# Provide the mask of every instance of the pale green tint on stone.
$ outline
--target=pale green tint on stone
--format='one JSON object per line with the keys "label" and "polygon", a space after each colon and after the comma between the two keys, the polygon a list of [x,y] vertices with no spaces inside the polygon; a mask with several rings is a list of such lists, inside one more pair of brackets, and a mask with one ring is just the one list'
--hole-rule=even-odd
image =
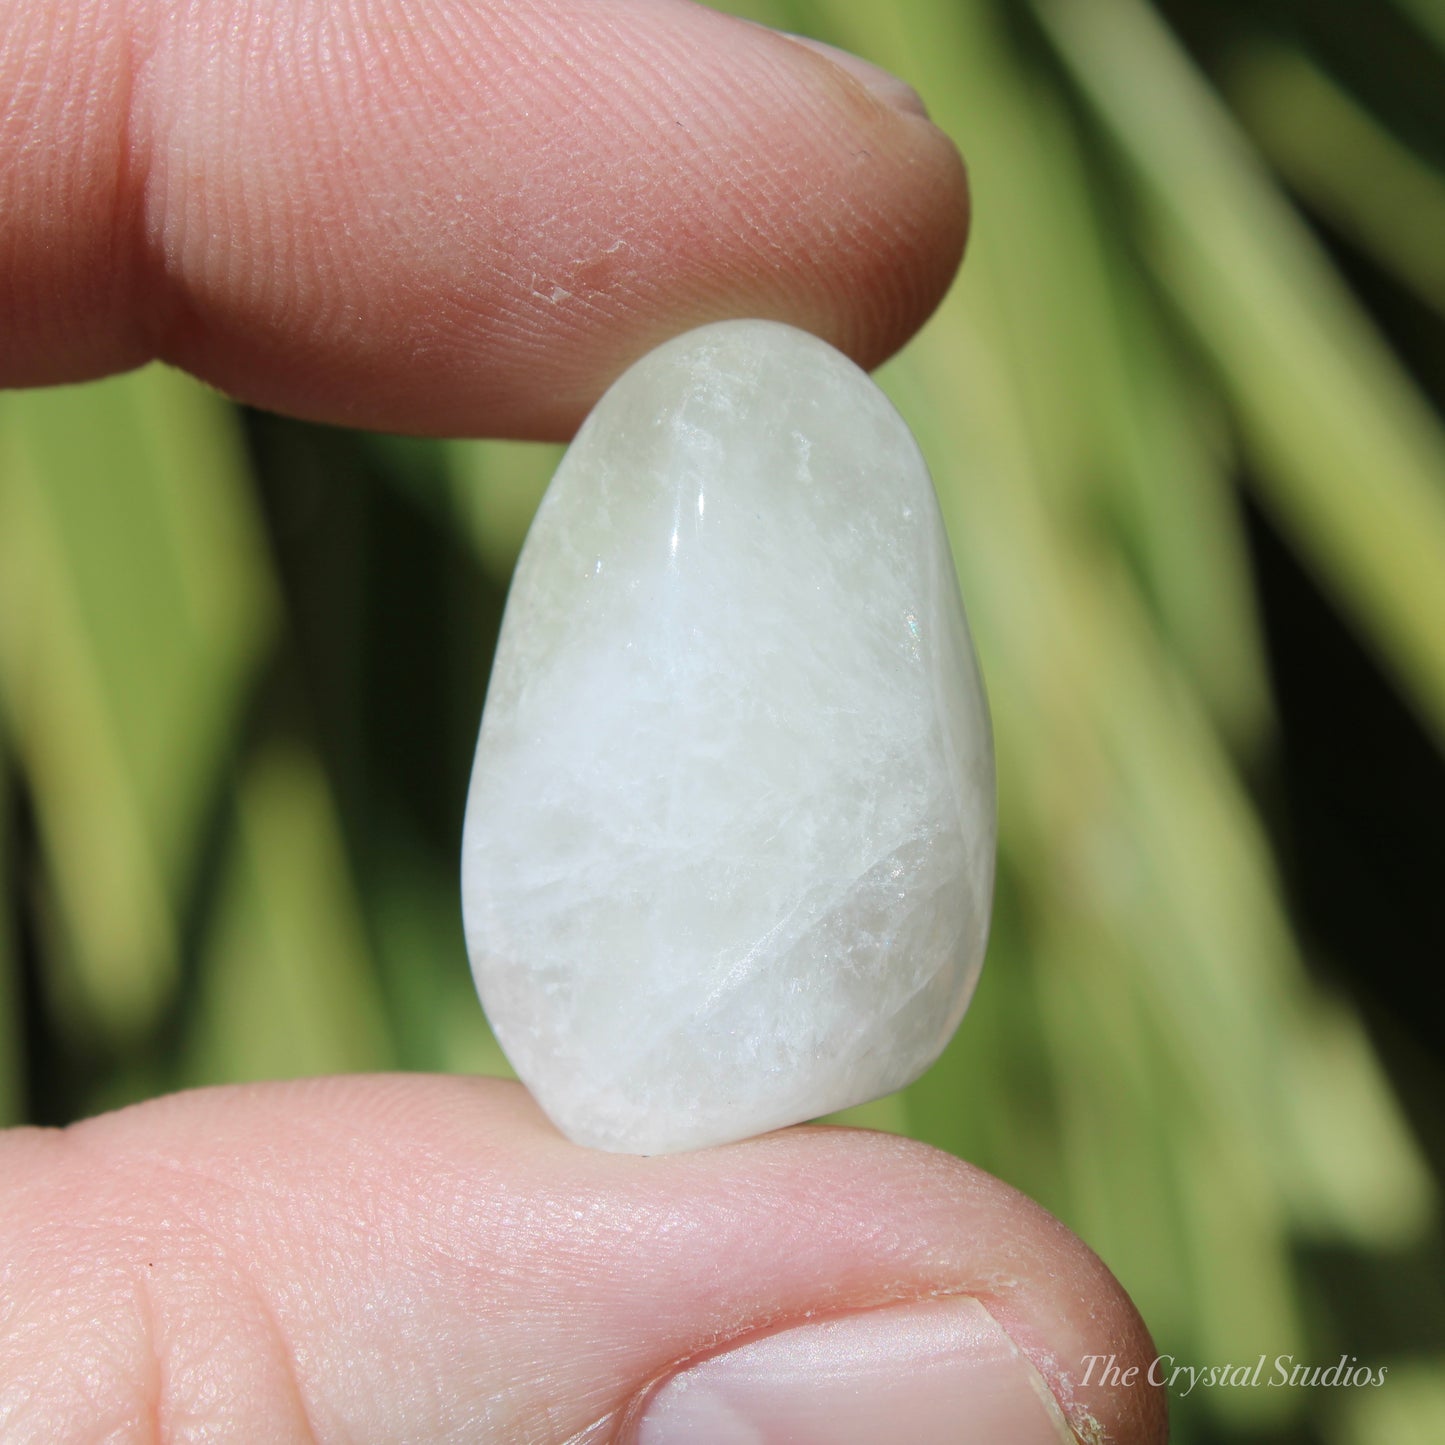
{"label": "pale green tint on stone", "polygon": [[463,897],[468,946],[479,990],[499,1041],[542,1107],[574,1141],[619,1151],[658,1153],[725,1142],[860,1103],[904,1086],[931,1064],[957,1026],[977,978],[987,934],[995,845],[993,767],[988,718],[941,519],[922,455],[891,404],[863,371],[818,338],[771,322],[735,321],[702,328],[662,346],[631,368],[600,401],[560,465],[526,541],[511,589],[479,740],[464,834]]}

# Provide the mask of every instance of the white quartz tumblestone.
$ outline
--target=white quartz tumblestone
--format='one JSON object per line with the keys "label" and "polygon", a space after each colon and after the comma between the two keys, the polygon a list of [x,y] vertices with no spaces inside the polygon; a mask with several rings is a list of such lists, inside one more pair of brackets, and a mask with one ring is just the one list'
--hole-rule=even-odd
{"label": "white quartz tumblestone", "polygon": [[478,989],[501,1046],[544,1110],[574,1142],[647,1155],[730,1141],[872,1099],[911,1082],[935,1059],[959,1023],[978,974],[987,935],[996,843],[990,726],[944,529],[925,463],[906,425],[867,374],[817,337],[773,322],[731,320],[681,335],[638,361],[602,397],[564,458],[539,509],[516,568],[490,683],[467,806],[462,875],[466,938]]}

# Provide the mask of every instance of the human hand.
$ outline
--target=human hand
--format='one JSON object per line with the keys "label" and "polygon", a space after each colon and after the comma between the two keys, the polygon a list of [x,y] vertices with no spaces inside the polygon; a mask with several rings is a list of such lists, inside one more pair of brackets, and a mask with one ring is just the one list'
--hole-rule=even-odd
{"label": "human hand", "polygon": [[[1165,1436],[1159,1392],[1081,1383],[1086,1355],[1144,1366],[1153,1348],[1127,1297],[1091,1252],[1034,1204],[972,1167],[907,1140],[811,1127],[695,1154],[645,1159],[580,1150],[560,1138],[515,1084],[414,1076],[331,1079],[180,1094],[55,1133],[16,1131],[0,1140],[0,1439],[11,1440],[724,1441],[737,1439],[1027,1442],[1062,1439],[1060,1406],[1083,1438],[1143,1444]],[[253,402],[324,420],[427,432],[565,436],[621,367],[668,334],[725,315],[767,315],[815,330],[870,365],[900,345],[930,312],[958,265],[967,208],[955,151],[885,78],[872,91],[812,49],[674,0],[598,0],[349,5],[0,0],[0,382],[80,380],[162,356]]]}

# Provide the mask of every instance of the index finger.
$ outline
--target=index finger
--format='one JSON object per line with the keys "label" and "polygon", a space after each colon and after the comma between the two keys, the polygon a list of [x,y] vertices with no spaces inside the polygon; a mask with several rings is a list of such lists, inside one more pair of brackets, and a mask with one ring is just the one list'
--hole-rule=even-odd
{"label": "index finger", "polygon": [[966,187],[958,153],[897,84],[766,30],[678,0],[446,0],[420,8],[399,0],[168,3],[164,0],[0,0],[0,385],[80,380],[163,358],[247,401],[313,419],[412,432],[564,437],[627,362],[675,331],[727,315],[765,315],[811,329],[871,367],[901,345],[935,307],[957,268],[966,229]]}

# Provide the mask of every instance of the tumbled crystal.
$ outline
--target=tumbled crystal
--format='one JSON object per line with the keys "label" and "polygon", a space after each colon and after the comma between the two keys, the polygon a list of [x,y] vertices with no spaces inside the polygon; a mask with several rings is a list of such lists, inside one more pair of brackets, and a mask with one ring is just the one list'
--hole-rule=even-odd
{"label": "tumbled crystal", "polygon": [[942,521],[924,461],[906,425],[868,375],[817,337],[773,322],[732,320],[681,335],[635,363],[599,401],[557,470],[518,561],[489,687],[467,807],[463,855],[465,933],[478,989],[500,1044],[545,1111],[573,1141],[613,1150],[652,1154],[729,1141],[872,1099],[912,1081],[934,1060],[959,1023],[980,968],[988,927],[995,840],[993,768],[988,718]]}

